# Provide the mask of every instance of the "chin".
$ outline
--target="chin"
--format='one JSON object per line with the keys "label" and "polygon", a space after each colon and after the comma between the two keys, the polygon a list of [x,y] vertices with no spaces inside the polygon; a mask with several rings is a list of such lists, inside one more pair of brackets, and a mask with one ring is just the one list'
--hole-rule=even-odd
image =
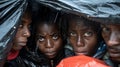
{"label": "chin", "polygon": [[56,56],[46,56],[50,59],[52,59]]}
{"label": "chin", "polygon": [[115,58],[117,59],[111,58],[112,61],[116,63],[120,63],[120,58]]}
{"label": "chin", "polygon": [[15,50],[18,51],[22,49],[22,47],[21,47],[12,48]]}

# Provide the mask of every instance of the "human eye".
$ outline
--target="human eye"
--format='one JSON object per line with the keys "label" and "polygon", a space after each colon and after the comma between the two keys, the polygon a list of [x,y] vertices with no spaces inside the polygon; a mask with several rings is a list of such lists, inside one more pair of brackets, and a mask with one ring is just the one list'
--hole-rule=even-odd
{"label": "human eye", "polygon": [[28,28],[29,30],[31,26],[31,25],[29,23]]}
{"label": "human eye", "polygon": [[20,23],[19,28],[23,28],[23,24],[21,24]]}
{"label": "human eye", "polygon": [[103,27],[102,30],[102,32],[110,32],[110,29],[106,27]]}
{"label": "human eye", "polygon": [[45,38],[43,36],[39,36],[38,40],[41,42],[45,40]]}
{"label": "human eye", "polygon": [[103,25],[101,25],[102,31],[103,32],[107,32],[105,33],[110,32],[110,28],[107,27]]}
{"label": "human eye", "polygon": [[18,27],[18,31],[22,29],[23,29],[23,24],[20,24]]}
{"label": "human eye", "polygon": [[58,34],[54,34],[52,37],[52,39],[56,40],[60,37],[59,36]]}
{"label": "human eye", "polygon": [[70,32],[69,35],[72,36],[76,36],[78,35],[74,32]]}
{"label": "human eye", "polygon": [[84,35],[86,37],[92,36],[93,34],[93,32],[89,31],[87,32],[85,32]]}

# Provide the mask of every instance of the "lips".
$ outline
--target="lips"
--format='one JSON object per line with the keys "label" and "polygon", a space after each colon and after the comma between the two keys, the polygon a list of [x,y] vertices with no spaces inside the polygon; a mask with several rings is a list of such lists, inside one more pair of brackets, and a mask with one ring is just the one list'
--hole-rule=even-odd
{"label": "lips", "polygon": [[120,51],[114,50],[115,49],[110,49],[109,52],[114,53],[120,53]]}
{"label": "lips", "polygon": [[49,58],[54,58],[56,56],[56,52],[46,52],[45,55]]}
{"label": "lips", "polygon": [[18,46],[22,46],[20,47],[26,46],[27,41],[26,43],[26,41],[22,42],[18,42]]}
{"label": "lips", "polygon": [[47,52],[44,54],[49,55],[53,55],[57,52]]}
{"label": "lips", "polygon": [[76,51],[75,50],[75,54],[78,55],[87,55],[87,52],[85,51],[80,51],[82,52],[78,51],[80,52]]}
{"label": "lips", "polygon": [[120,51],[119,51],[115,49],[110,49],[108,50],[111,57],[120,57]]}

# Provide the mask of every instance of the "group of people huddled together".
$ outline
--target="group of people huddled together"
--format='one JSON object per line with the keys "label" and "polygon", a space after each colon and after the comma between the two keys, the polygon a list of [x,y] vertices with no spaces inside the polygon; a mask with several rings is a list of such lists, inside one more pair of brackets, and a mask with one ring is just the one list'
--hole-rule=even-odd
{"label": "group of people huddled together", "polygon": [[[61,12],[53,10],[47,7],[41,8],[37,12],[35,16],[30,6],[28,5],[21,20],[21,24],[20,24],[16,34],[11,44],[13,44],[12,48],[8,55],[6,62],[4,65],[4,67],[57,67],[61,61],[63,59],[75,56],[83,56],[83,55],[98,59],[104,62],[105,62],[106,67],[108,66],[113,67],[118,67],[120,62],[120,24],[105,24],[90,20],[82,16],[78,16],[70,13]],[[85,61],[83,60],[82,60],[83,62]]]}

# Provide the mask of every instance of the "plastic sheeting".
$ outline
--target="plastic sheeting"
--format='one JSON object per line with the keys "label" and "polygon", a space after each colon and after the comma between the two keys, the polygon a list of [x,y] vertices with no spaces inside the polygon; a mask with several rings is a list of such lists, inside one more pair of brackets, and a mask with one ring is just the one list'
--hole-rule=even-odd
{"label": "plastic sheeting", "polygon": [[[29,0],[34,2],[35,1],[41,4],[56,10],[65,12],[66,13],[70,13],[82,16],[88,18],[88,19],[93,20],[100,22],[107,23],[120,23],[120,0]],[[21,16],[23,13],[24,9],[25,9],[27,4],[26,0],[0,0],[0,62],[4,59],[6,58],[7,54],[11,48],[11,46],[13,45],[9,44],[13,38],[16,32],[17,26],[19,25]]]}
{"label": "plastic sheeting", "polygon": [[[10,43],[12,40],[16,32],[16,30],[18,26],[20,23],[20,19],[26,6],[27,6],[27,4],[26,0],[0,0],[0,62],[4,62],[3,61],[6,57],[11,48],[12,45]],[[0,64],[0,67],[1,67],[2,64]]]}
{"label": "plastic sheeting", "polygon": [[68,13],[70,13],[78,15],[83,16],[91,20],[94,20],[99,22],[108,23],[120,23],[120,0],[34,0],[46,6],[50,7],[54,9]]}

